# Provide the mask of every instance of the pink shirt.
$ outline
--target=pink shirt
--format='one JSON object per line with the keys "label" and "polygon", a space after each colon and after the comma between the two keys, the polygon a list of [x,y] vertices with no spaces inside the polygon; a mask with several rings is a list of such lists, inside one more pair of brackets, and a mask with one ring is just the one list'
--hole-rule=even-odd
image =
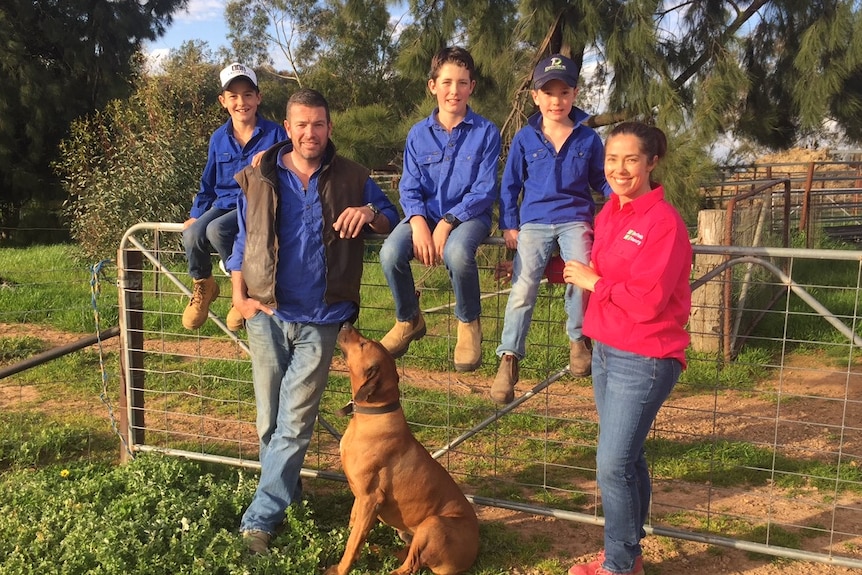
{"label": "pink shirt", "polygon": [[617,349],[655,358],[676,358],[686,367],[685,351],[691,339],[685,328],[689,318],[691,304],[690,277],[692,261],[692,250],[685,224],[676,209],[664,200],[664,189],[659,185],[646,194],[621,206],[617,195],[613,194],[596,218],[594,240],[591,257],[594,268],[601,277],[589,299],[583,326],[585,335]]}

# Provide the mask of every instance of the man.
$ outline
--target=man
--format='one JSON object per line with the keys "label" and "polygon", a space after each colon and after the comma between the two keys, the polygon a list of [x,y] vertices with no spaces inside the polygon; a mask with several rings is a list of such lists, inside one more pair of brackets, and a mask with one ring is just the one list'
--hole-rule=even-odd
{"label": "man", "polygon": [[228,266],[232,271],[232,303],[245,319],[256,400],[261,470],[259,486],[240,524],[244,540],[252,554],[265,552],[287,506],[301,497],[300,469],[311,438],[341,323],[357,318],[364,246],[362,230],[386,234],[398,220],[397,211],[364,167],[339,156],[329,139],[332,131],[329,106],[322,94],[303,88],[289,98],[284,125],[289,139],[266,150],[256,167],[249,166],[236,176],[243,191],[238,203],[239,231]]}

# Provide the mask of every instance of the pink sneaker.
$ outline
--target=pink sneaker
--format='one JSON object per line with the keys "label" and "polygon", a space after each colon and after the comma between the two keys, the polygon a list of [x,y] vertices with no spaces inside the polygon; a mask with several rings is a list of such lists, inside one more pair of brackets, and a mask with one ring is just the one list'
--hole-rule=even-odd
{"label": "pink sneaker", "polygon": [[568,571],[568,575],[644,575],[643,563],[642,556],[637,556],[632,570],[627,572],[618,574],[607,570],[602,566],[605,559],[605,553],[603,549],[594,561],[584,564],[577,564],[572,566]]}

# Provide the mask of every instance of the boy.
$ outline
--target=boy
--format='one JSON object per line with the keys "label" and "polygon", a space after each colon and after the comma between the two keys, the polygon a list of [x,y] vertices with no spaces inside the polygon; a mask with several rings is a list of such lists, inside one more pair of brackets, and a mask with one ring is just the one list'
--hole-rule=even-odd
{"label": "boy", "polygon": [[395,358],[403,356],[411,342],[425,336],[426,328],[420,309],[410,264],[413,257],[428,267],[444,262],[449,274],[456,300],[455,313],[458,320],[457,339],[453,360],[457,371],[473,371],[481,364],[480,291],[476,251],[490,231],[492,206],[497,193],[497,169],[501,147],[499,130],[493,123],[472,111],[467,102],[475,86],[473,60],[468,51],[458,47],[447,47],[438,52],[432,60],[428,88],[437,99],[437,106],[429,117],[415,124],[409,132],[404,150],[403,171],[399,186],[401,206],[405,216],[384,242],[380,254],[380,262],[395,302],[396,324],[380,341]]}
{"label": "boy", "polygon": [[[183,242],[188,262],[188,271],[194,282],[191,299],[183,313],[182,322],[184,327],[190,330],[199,328],[207,318],[210,305],[218,295],[219,288],[212,274],[211,252],[214,248],[223,263],[228,261],[238,229],[236,209],[240,186],[233,177],[249,163],[255,154],[287,138],[283,127],[260,116],[257,111],[262,99],[255,72],[241,63],[232,63],[220,72],[221,92],[218,99],[230,116],[224,125],[217,129],[210,138],[207,160],[201,179],[200,188],[194,199],[189,218],[183,224]],[[228,327],[235,330],[242,326],[232,308],[228,316]]]}
{"label": "boy", "polygon": [[[502,177],[500,200],[500,225],[507,248],[517,250],[514,258],[511,290],[507,304],[500,344],[496,351],[501,361],[491,389],[492,400],[504,405],[514,399],[514,387],[519,377],[519,362],[526,354],[526,339],[541,279],[550,257],[557,248],[563,259],[589,262],[593,235],[592,226],[595,209],[591,188],[607,195],[611,192],[604,177],[603,146],[597,133],[581,123],[589,116],[573,104],[578,92],[579,67],[569,58],[556,54],[539,63],[534,71],[532,97],[539,109],[513,139]],[[567,284],[564,298],[567,317],[566,331],[570,341],[570,372],[579,377],[590,375],[591,351],[582,331],[584,303],[581,289]]]}

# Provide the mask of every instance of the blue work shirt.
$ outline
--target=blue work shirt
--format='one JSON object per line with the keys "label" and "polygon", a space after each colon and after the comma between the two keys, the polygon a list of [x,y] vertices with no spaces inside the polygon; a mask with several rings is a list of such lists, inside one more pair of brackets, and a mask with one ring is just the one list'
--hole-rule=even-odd
{"label": "blue work shirt", "polygon": [[403,171],[399,185],[400,203],[407,221],[414,215],[424,216],[432,227],[449,212],[462,221],[478,218],[490,227],[492,208],[498,192],[497,172],[501,148],[500,130],[491,122],[468,108],[465,119],[449,132],[436,121],[438,108],[427,118],[415,124],[408,133],[404,152]]}
{"label": "blue work shirt", "polygon": [[[501,181],[499,226],[501,230],[518,229],[526,223],[557,224],[579,221],[593,222],[596,207],[590,189],[609,197],[611,190],[604,176],[604,147],[598,134],[591,128],[581,123],[589,116],[582,110],[574,106],[569,115],[575,126],[557,154],[554,144],[546,138],[542,131],[542,114],[537,112],[528,119],[528,124],[518,131],[512,141]],[[524,192],[519,208],[518,200]]]}
{"label": "blue work shirt", "polygon": [[212,207],[228,210],[236,208],[241,189],[234,176],[250,163],[254,155],[287,138],[284,126],[257,115],[256,125],[252,136],[245,146],[241,146],[234,136],[232,118],[217,129],[210,138],[206,163],[201,177],[199,190],[194,199],[190,212],[190,218],[197,218]]}
{"label": "blue work shirt", "polygon": [[[358,309],[354,302],[344,301],[328,305],[325,300],[327,270],[323,237],[324,215],[317,187],[323,164],[311,176],[307,191],[303,188],[301,180],[284,164],[284,154],[293,147],[289,142],[279,150],[277,158],[278,174],[278,212],[276,216],[278,245],[275,294],[278,304],[275,315],[285,322],[317,324],[341,323],[354,317]],[[380,208],[381,214],[388,218],[392,228],[399,222],[397,210],[377,184],[369,177],[366,181],[363,192],[363,205],[371,203]],[[242,193],[239,198],[239,230],[227,268],[241,270],[245,248],[246,236],[245,213],[246,198]]]}

